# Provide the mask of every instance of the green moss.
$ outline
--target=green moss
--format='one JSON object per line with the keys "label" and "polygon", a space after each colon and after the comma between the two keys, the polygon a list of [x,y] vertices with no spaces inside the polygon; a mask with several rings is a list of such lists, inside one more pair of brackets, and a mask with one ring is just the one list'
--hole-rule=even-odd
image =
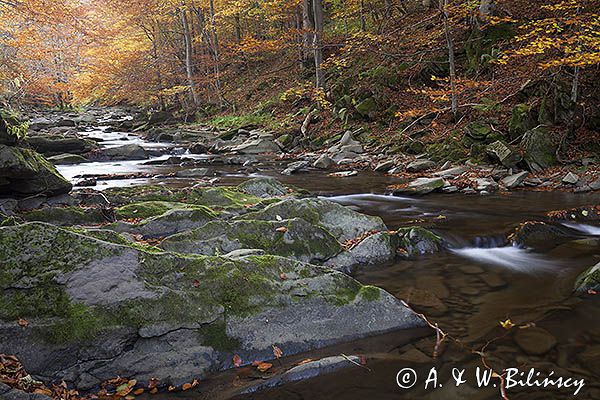
{"label": "green moss", "polygon": [[133,203],[120,207],[115,210],[115,214],[118,219],[128,219],[141,218],[143,219],[161,215],[170,210],[179,209],[202,209],[210,213],[214,213],[208,207],[192,205],[179,202],[155,201],[144,201],[146,202]]}
{"label": "green moss", "polygon": [[25,138],[27,134],[29,127],[29,123],[21,118],[18,114],[11,110],[5,108],[0,110],[0,122],[3,126],[0,131],[5,131],[9,138],[14,142],[18,142]]}
{"label": "green moss", "polygon": [[80,303],[74,303],[65,305],[65,314],[61,321],[51,326],[45,335],[45,339],[49,342],[58,344],[90,340],[94,338],[104,329],[113,324],[106,314],[100,313],[93,309]]}
{"label": "green moss", "polygon": [[230,352],[240,347],[240,343],[238,340],[227,335],[225,322],[221,320],[201,326],[199,333],[203,344],[211,347],[218,351]]}
{"label": "green moss", "polygon": [[372,286],[364,286],[360,288],[359,294],[360,296],[368,301],[375,301],[379,299],[381,295],[381,291],[379,288]]}
{"label": "green moss", "polygon": [[467,149],[463,146],[458,138],[454,137],[449,137],[442,142],[429,144],[428,144],[425,151],[433,161],[465,161],[468,157],[469,154]]}
{"label": "green moss", "polygon": [[98,208],[83,209],[78,207],[49,207],[28,212],[22,215],[22,218],[27,221],[37,221],[50,223],[56,225],[87,225],[100,224],[106,222],[107,220],[102,211]]}

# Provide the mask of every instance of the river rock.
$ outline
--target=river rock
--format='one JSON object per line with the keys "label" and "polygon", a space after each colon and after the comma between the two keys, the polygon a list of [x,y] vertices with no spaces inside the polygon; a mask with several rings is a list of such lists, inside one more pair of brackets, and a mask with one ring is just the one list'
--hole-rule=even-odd
{"label": "river rock", "polygon": [[74,137],[68,137],[66,138],[50,136],[29,136],[26,141],[34,150],[46,156],[50,156],[59,155],[64,153],[77,154],[79,155],[88,153],[99,149],[98,144],[92,140]]}
{"label": "river rock", "polygon": [[30,221],[46,222],[55,225],[65,226],[84,225],[94,225],[109,222],[110,220],[110,216],[106,214],[99,208],[90,208],[84,209],[73,206],[68,207],[47,207],[31,211],[24,214],[22,216],[25,220]]}
{"label": "river rock", "polygon": [[554,225],[539,221],[528,221],[521,224],[510,237],[513,244],[520,246],[528,247],[536,249],[549,249],[568,240],[571,236],[564,228]]}
{"label": "river rock", "polygon": [[488,178],[477,178],[475,179],[476,185],[477,185],[476,190],[481,191],[485,191],[490,192],[497,191],[499,187],[497,183],[492,179]]}
{"label": "river rock", "polygon": [[88,161],[85,157],[75,154],[64,153],[46,158],[55,165],[68,165],[84,163]]}
{"label": "river rock", "polygon": [[[46,224],[30,223],[17,226],[0,228],[0,256],[6,268],[0,286],[0,301],[10,306],[0,308],[0,353],[15,354],[31,374],[46,381],[64,381],[82,390],[88,390],[117,375],[135,379],[144,386],[152,377],[164,384],[177,386],[206,376],[209,372],[232,367],[232,356],[237,353],[244,362],[272,357],[272,346],[276,345],[289,355],[341,342],[398,329],[423,326],[422,322],[391,295],[378,288],[362,285],[347,275],[325,268],[273,256],[252,256],[235,260],[218,257],[187,257],[183,255],[146,251],[143,245],[133,247],[118,245]],[[25,329],[14,322],[18,317],[27,319],[29,324]]]}
{"label": "river rock", "polygon": [[504,178],[500,181],[501,185],[508,189],[512,189],[521,185],[525,179],[529,174],[529,172],[527,171],[523,171],[521,172],[516,174],[510,175]]}
{"label": "river rock", "polygon": [[444,187],[446,183],[443,178],[418,178],[408,184],[407,186],[399,188],[395,188],[393,191],[394,194],[409,194],[422,195],[427,194],[440,189]]}
{"label": "river rock", "polygon": [[434,167],[435,167],[436,163],[430,160],[415,160],[407,165],[407,171],[410,172],[420,172],[428,170]]}
{"label": "river rock", "polygon": [[180,253],[211,255],[225,254],[240,249],[261,249],[270,254],[288,257],[307,262],[321,262],[333,257],[342,251],[340,243],[327,231],[300,218],[294,218],[289,220],[275,221],[241,220],[235,221],[214,221],[196,229],[166,238],[159,246],[163,249]]}
{"label": "river rock", "polygon": [[243,154],[250,154],[273,153],[277,153],[281,151],[281,149],[277,143],[273,140],[268,138],[260,138],[256,139],[250,139],[237,146],[233,147],[231,151]]}
{"label": "river rock", "polygon": [[248,213],[238,218],[245,219],[251,219],[273,221],[281,219],[286,219],[301,218],[312,224],[319,225],[327,230],[342,243],[348,240],[351,240],[373,231],[385,231],[388,229],[380,218],[359,213],[336,203],[327,200],[310,198],[308,199],[289,199],[270,205],[259,211]]}
{"label": "river rock", "polygon": [[379,165],[378,163],[374,169],[374,170],[378,172],[386,172],[388,171],[395,166],[395,161],[393,160],[388,160],[386,161],[380,162]]}
{"label": "river rock", "polygon": [[582,273],[577,279],[575,285],[575,290],[580,293],[585,293],[589,290],[600,291],[600,262]]}
{"label": "river rock", "polygon": [[529,169],[534,172],[538,172],[555,164],[556,162],[556,146],[554,146],[546,130],[542,128],[537,128],[527,131],[523,136],[520,145],[523,150],[524,154],[523,158]]}
{"label": "river rock", "polygon": [[366,238],[352,248],[341,253],[325,262],[324,265],[348,273],[352,272],[355,267],[372,265],[376,264],[380,265],[394,260],[398,243],[398,237],[385,232],[379,232]]}
{"label": "river rock", "polygon": [[282,197],[294,192],[294,189],[285,186],[274,178],[262,178],[254,178],[243,183],[237,186],[237,189],[241,191],[260,198]]}
{"label": "river rock", "polygon": [[72,188],[72,184],[62,176],[51,163],[47,161],[44,157],[32,150],[23,148],[0,145],[0,195],[19,197],[30,196],[39,194],[54,195],[68,193]]}
{"label": "river rock", "polygon": [[209,175],[209,169],[207,168],[192,168],[190,169],[186,169],[180,170],[175,173],[175,176],[181,178],[188,178],[205,177]]}
{"label": "river rock", "polygon": [[444,178],[454,178],[462,174],[468,170],[469,169],[465,166],[459,166],[451,168],[442,170],[434,173],[434,176]]}
{"label": "river rock", "polygon": [[160,238],[201,227],[213,220],[217,218],[217,214],[213,211],[206,207],[197,206],[189,209],[172,209],[160,215],[148,218],[136,223],[129,223],[120,221],[108,227],[118,232],[124,232],[142,235],[143,238]]}
{"label": "river rock", "polygon": [[525,329],[519,329],[514,336],[514,339],[518,346],[527,354],[540,356],[547,353],[556,346],[557,342],[556,338],[554,336],[544,329],[539,327],[532,327]]}
{"label": "river rock", "polygon": [[104,157],[111,160],[142,160],[148,158],[148,153],[142,146],[135,144],[126,145],[115,147],[105,149],[100,152],[100,157]]}
{"label": "river rock", "polygon": [[405,300],[409,305],[413,305],[419,307],[423,307],[434,310],[436,315],[444,314],[448,309],[446,305],[432,292],[411,287],[396,293],[396,297]]}
{"label": "river rock", "polygon": [[13,389],[4,383],[0,382],[0,398],[4,400],[53,400],[49,397],[41,394],[29,393],[24,392],[16,389]]}
{"label": "river rock", "polygon": [[313,163],[313,167],[321,169],[329,169],[334,163],[334,162],[328,155],[324,154],[323,154]]}
{"label": "river rock", "polygon": [[486,153],[495,160],[504,166],[508,168],[514,167],[517,163],[521,161],[521,156],[513,150],[510,146],[505,143],[501,141],[497,141],[490,144],[486,147]]}
{"label": "river rock", "polygon": [[569,172],[562,178],[562,182],[563,184],[574,185],[579,181],[579,176],[571,172]]}
{"label": "river rock", "polygon": [[400,240],[399,245],[400,249],[402,249],[402,254],[409,257],[438,252],[442,249],[442,239],[433,233],[421,227],[410,227],[408,228],[402,228],[398,230],[398,236]]}
{"label": "river rock", "polygon": [[299,161],[295,162],[289,163],[286,169],[282,171],[283,176],[284,175],[291,175],[295,173],[305,171],[308,166],[309,166],[309,162],[307,161]]}

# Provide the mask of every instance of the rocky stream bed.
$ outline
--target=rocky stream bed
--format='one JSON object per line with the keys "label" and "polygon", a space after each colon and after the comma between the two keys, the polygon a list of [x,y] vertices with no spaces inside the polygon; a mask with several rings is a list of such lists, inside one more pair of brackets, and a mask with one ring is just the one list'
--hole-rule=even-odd
{"label": "rocky stream bed", "polygon": [[[319,152],[290,152],[288,140],[257,129],[218,131],[206,128],[159,128],[126,109],[100,109],[81,114],[44,113],[32,117],[27,138],[12,139],[8,128],[0,136],[0,354],[15,355],[29,375],[0,386],[0,396],[9,399],[42,399],[47,393],[40,386],[64,381],[81,393],[133,395],[163,399],[240,398],[357,398],[496,399],[500,389],[452,385],[451,368],[489,365],[497,372],[509,367],[531,368],[586,379],[584,398],[599,399],[600,344],[598,310],[600,239],[599,177],[592,172],[573,176],[531,173],[498,156],[498,165],[438,163],[423,157],[403,160],[369,153],[352,132],[341,135]],[[424,376],[436,365],[443,387],[426,391],[422,384],[404,391],[396,384],[396,372],[408,366]],[[511,391],[511,399],[571,398],[572,391],[532,391],[521,388]],[[570,191],[510,191],[517,188],[556,186]]]}

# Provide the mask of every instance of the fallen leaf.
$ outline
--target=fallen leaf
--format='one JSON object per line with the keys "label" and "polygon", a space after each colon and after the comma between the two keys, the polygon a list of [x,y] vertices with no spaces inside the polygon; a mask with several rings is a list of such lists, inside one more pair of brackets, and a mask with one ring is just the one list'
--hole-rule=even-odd
{"label": "fallen leaf", "polygon": [[273,351],[274,356],[279,359],[280,358],[283,356],[283,351],[278,347],[274,345],[272,345]]}
{"label": "fallen leaf", "polygon": [[288,279],[287,275],[283,272],[281,272],[280,275],[280,279],[282,280],[286,280]]}
{"label": "fallen leaf", "polygon": [[19,326],[23,327],[27,327],[29,324],[29,323],[26,319],[20,318],[19,318],[17,322]]}
{"label": "fallen leaf", "polygon": [[288,228],[286,227],[280,227],[276,229],[277,232],[284,233],[288,231]]}
{"label": "fallen leaf", "polygon": [[176,387],[172,386],[169,386],[168,389],[169,392],[172,392],[176,390]]}
{"label": "fallen leaf", "polygon": [[158,393],[158,389],[159,388],[155,387],[151,389],[150,392],[151,394],[155,394]]}
{"label": "fallen leaf", "polygon": [[596,290],[592,289],[588,289],[587,293],[590,295],[596,295],[599,293]]}
{"label": "fallen leaf", "polygon": [[315,360],[312,359],[310,358],[306,359],[305,359],[296,364],[296,365],[300,366],[298,365],[303,365],[311,362]]}
{"label": "fallen leaf", "polygon": [[500,321],[500,324],[504,329],[509,330],[516,325],[509,319],[508,319],[504,321]]}
{"label": "fallen leaf", "polygon": [[271,363],[261,362],[257,367],[257,369],[261,372],[265,372],[269,370],[273,366]]}
{"label": "fallen leaf", "polygon": [[192,282],[193,286],[196,288],[198,288],[200,285],[200,281],[196,279],[195,278]]}
{"label": "fallen leaf", "polygon": [[193,387],[191,383],[185,383],[184,385],[183,383],[182,390],[185,391],[186,391],[192,388]]}
{"label": "fallen leaf", "polygon": [[133,387],[137,384],[137,380],[133,379],[128,381],[128,385],[129,387]]}
{"label": "fallen leaf", "polygon": [[142,388],[135,390],[134,393],[137,397],[138,396],[144,393],[145,390]]}
{"label": "fallen leaf", "polygon": [[235,354],[233,357],[233,365],[236,367],[240,367],[242,364],[242,359],[239,355]]}

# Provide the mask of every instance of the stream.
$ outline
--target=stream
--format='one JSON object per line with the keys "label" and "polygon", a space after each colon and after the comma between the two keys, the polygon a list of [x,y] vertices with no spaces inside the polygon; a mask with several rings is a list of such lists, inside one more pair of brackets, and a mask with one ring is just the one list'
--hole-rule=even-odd
{"label": "stream", "polygon": [[[483,196],[458,194],[434,194],[424,197],[393,197],[384,194],[386,186],[398,182],[398,178],[361,170],[357,176],[343,178],[328,176],[326,172],[314,171],[286,176],[279,172],[286,167],[283,160],[263,160],[246,167],[210,163],[211,155],[191,154],[171,143],[150,143],[133,134],[107,131],[107,127],[100,126],[79,135],[93,138],[105,147],[137,143],[153,153],[151,160],[94,162],[58,166],[59,171],[72,182],[79,182],[81,175],[145,173],[150,177],[99,180],[95,189],[151,183],[164,185],[183,186],[195,183],[193,179],[178,179],[172,174],[181,169],[203,166],[209,168],[211,177],[218,178],[218,185],[236,184],[252,177],[269,176],[368,214],[380,216],[390,229],[419,225],[431,230],[443,238],[449,247],[446,251],[413,259],[399,259],[390,264],[360,268],[353,276],[362,283],[379,286],[410,303],[415,292],[423,298],[413,307],[457,341],[446,340],[437,359],[432,358],[436,336],[429,329],[395,332],[281,359],[280,365],[275,362],[274,371],[285,368],[301,360],[343,354],[359,354],[365,356],[367,368],[354,366],[326,375],[254,393],[242,393],[261,380],[247,367],[216,374],[203,382],[193,391],[152,396],[153,399],[212,399],[216,398],[267,399],[501,399],[499,387],[476,388],[475,368],[483,366],[481,356],[472,352],[485,346],[485,362],[498,371],[508,367],[530,368],[585,380],[586,385],[579,398],[600,399],[598,354],[600,350],[600,304],[596,296],[578,297],[572,295],[574,281],[581,272],[600,261],[599,241],[575,239],[600,238],[600,227],[588,225],[566,225],[572,232],[572,240],[535,251],[514,247],[508,243],[507,235],[525,221],[542,220],[548,211],[600,203],[600,194],[578,194],[558,192],[516,192]],[[505,331],[498,322],[508,320],[518,325],[534,324],[545,329],[558,342],[551,350],[538,355],[528,354],[515,343],[513,331]],[[509,391],[511,399],[548,399],[573,398],[573,389],[513,388]],[[402,368],[414,368],[419,377],[418,383],[410,389],[399,388],[395,377]],[[432,366],[437,367],[439,386],[435,389],[423,387]],[[452,368],[466,369],[465,377],[469,381],[457,388],[452,377]],[[186,158],[186,165],[156,165],[174,155]]]}

